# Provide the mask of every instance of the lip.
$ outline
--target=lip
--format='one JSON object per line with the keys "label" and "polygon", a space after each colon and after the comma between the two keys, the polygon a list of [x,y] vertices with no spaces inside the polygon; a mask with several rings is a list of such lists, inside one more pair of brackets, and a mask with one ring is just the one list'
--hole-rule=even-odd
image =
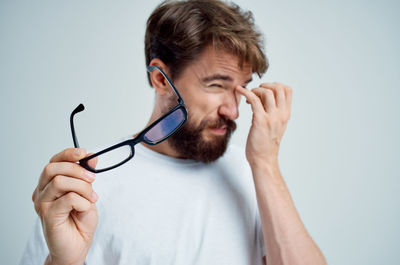
{"label": "lip", "polygon": [[213,132],[215,134],[220,135],[224,135],[226,133],[227,127],[225,126],[221,126],[223,127],[215,128],[210,128],[211,132]]}

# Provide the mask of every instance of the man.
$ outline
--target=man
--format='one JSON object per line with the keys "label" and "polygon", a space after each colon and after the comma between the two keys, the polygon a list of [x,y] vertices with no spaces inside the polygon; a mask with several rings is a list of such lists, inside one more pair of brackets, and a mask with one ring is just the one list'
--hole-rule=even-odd
{"label": "man", "polygon": [[[67,149],[52,157],[44,169],[32,197],[40,220],[23,256],[21,264],[111,264],[325,264],[324,257],[305,229],[298,215],[279,170],[278,159],[279,146],[290,115],[292,88],[279,83],[264,83],[251,91],[244,88],[250,81],[253,73],[263,74],[268,67],[266,58],[262,51],[260,35],[254,28],[251,13],[243,12],[239,7],[214,0],[201,1],[191,0],[182,2],[166,2],[157,7],[148,20],[145,40],[146,64],[160,69],[169,77],[183,98],[188,111],[188,121],[180,130],[158,145],[136,144],[134,160],[97,176],[75,163],[87,155],[84,149]],[[156,93],[156,101],[149,125],[176,105],[176,95],[162,72],[156,70],[149,73],[149,80]],[[227,144],[234,129],[241,95],[252,106],[253,118],[245,151]],[[89,161],[89,166],[96,167],[96,159]]]}

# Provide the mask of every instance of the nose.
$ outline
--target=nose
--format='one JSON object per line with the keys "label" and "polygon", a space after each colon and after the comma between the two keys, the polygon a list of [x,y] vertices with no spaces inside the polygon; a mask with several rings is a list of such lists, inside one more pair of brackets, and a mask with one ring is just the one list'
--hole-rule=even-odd
{"label": "nose", "polygon": [[238,107],[240,100],[240,96],[237,92],[233,91],[228,94],[223,95],[223,98],[222,103],[219,107],[218,111],[219,115],[223,116],[228,119],[232,120],[236,120],[238,118],[239,114]]}

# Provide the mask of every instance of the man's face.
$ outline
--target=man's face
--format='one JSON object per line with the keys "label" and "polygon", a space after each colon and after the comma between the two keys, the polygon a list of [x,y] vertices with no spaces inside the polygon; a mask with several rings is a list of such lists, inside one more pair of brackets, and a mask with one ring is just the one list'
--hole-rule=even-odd
{"label": "man's face", "polygon": [[[168,139],[169,145],[177,151],[181,157],[206,162],[214,161],[221,156],[225,152],[231,133],[235,130],[236,126],[235,121],[238,117],[238,107],[240,100],[240,95],[234,90],[237,85],[246,86],[251,80],[252,73],[251,66],[245,63],[241,69],[238,65],[238,58],[231,54],[221,51],[216,51],[210,47],[205,50],[194,62],[188,65],[174,82],[182,97],[188,110],[188,122],[176,133]],[[171,105],[177,104],[175,99],[171,101]]]}

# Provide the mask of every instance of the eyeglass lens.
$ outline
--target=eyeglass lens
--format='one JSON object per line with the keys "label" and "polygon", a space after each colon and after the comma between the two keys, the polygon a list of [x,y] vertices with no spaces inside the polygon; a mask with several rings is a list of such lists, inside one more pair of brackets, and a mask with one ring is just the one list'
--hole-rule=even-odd
{"label": "eyeglass lens", "polygon": [[[172,133],[184,122],[185,118],[184,113],[182,109],[177,109],[161,120],[144,135],[144,140],[150,143],[154,144],[166,138]],[[89,166],[92,167],[97,159],[97,165],[92,169],[101,170],[106,169],[117,165],[124,161],[132,156],[132,148],[128,145],[124,145],[118,148],[113,149],[87,161]]]}
{"label": "eyeglass lens", "polygon": [[96,159],[97,161],[96,166],[92,169],[101,170],[112,167],[119,164],[132,156],[132,150],[130,146],[128,145],[124,145],[120,147],[119,148],[113,149],[87,161],[89,166],[93,167]]}
{"label": "eyeglass lens", "polygon": [[153,143],[155,143],[162,140],[167,137],[177,129],[184,121],[185,117],[184,113],[182,109],[177,109],[160,121],[153,127],[144,135],[144,139],[148,142]]}

